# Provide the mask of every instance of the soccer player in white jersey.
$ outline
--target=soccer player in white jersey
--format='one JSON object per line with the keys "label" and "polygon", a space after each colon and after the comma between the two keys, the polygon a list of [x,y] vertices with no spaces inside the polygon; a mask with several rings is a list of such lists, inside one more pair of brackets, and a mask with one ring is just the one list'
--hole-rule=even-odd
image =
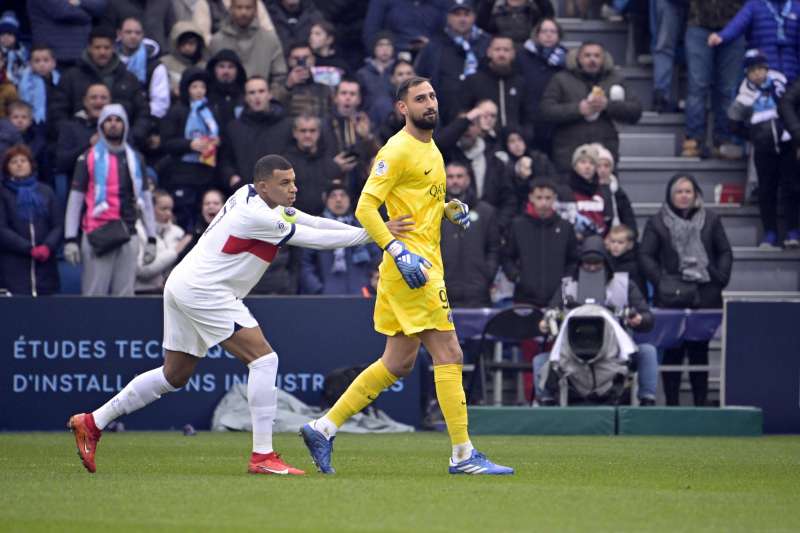
{"label": "soccer player in white jersey", "polygon": [[[305,473],[284,462],[272,448],[272,426],[277,407],[276,380],[278,357],[242,300],[262,276],[281,247],[288,244],[316,249],[332,249],[361,245],[371,241],[365,230],[328,219],[311,216],[291,208],[297,192],[294,171],[288,161],[278,155],[267,155],[255,164],[253,184],[243,186],[230,197],[193,249],[168,277],[164,292],[164,365],[137,376],[109,401],[93,412],[76,414],[69,419],[68,426],[74,434],[80,458],[85,468],[92,473],[96,472],[95,453],[103,428],[117,417],[134,412],[186,384],[199,361],[210,347],[219,344],[249,367],[247,394],[253,429],[253,449],[247,472],[258,474],[288,474],[299,475]],[[393,231],[402,234],[412,225],[407,219],[389,222]]]}

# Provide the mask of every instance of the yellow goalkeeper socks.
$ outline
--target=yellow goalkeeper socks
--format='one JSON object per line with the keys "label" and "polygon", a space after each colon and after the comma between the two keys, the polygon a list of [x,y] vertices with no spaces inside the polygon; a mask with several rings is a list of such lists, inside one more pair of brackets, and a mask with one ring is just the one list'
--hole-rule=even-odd
{"label": "yellow goalkeeper socks", "polygon": [[472,450],[467,429],[468,423],[466,400],[462,382],[462,371],[463,365],[459,364],[434,365],[434,376],[437,398],[447,426],[454,452],[454,459],[463,460]]}
{"label": "yellow goalkeeper socks", "polygon": [[324,418],[333,423],[338,428],[348,419],[374,401],[383,390],[389,387],[398,380],[386,367],[380,358],[359,374],[327,414]]}

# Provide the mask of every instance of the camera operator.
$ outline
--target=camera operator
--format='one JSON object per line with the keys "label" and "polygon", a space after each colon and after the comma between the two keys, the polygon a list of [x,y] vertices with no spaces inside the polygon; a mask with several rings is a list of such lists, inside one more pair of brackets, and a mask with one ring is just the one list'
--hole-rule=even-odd
{"label": "camera operator", "polygon": [[[591,236],[586,238],[581,249],[578,269],[572,276],[564,278],[561,286],[555,293],[550,303],[551,309],[561,309],[577,306],[578,302],[578,288],[581,269],[587,273],[596,273],[604,270],[606,277],[605,291],[606,297],[605,302],[595,302],[610,308],[614,313],[629,310],[623,318],[623,326],[636,332],[646,332],[653,328],[654,318],[646,301],[635,283],[629,281],[626,273],[614,274],[602,240],[599,236]],[[638,370],[638,398],[641,406],[651,406],[655,404],[658,370],[657,352],[653,344],[638,344],[638,352],[632,356]],[[533,365],[536,387],[536,397],[539,405],[555,405],[553,391],[547,390],[540,381],[539,376],[550,358],[550,353],[541,353],[534,358]],[[550,329],[546,320],[542,320],[538,326],[543,333],[549,333]]]}

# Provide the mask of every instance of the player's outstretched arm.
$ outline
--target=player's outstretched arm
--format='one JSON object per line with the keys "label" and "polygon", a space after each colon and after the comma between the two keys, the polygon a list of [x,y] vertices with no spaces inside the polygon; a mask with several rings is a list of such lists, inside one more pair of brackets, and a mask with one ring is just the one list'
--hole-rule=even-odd
{"label": "player's outstretched arm", "polygon": [[357,205],[355,213],[356,217],[367,232],[378,246],[383,249],[394,239],[394,237],[379,213],[379,208],[383,202],[379,199],[371,194],[366,192],[362,192]]}
{"label": "player's outstretched arm", "polygon": [[331,219],[311,215],[292,207],[281,208],[283,218],[288,222],[317,229],[340,230],[351,230],[353,226]]}
{"label": "player's outstretched arm", "polygon": [[290,245],[320,250],[334,249],[361,245],[366,244],[372,241],[368,233],[363,229],[345,225],[347,229],[319,229],[298,224],[294,226],[293,234],[289,238],[287,242]]}

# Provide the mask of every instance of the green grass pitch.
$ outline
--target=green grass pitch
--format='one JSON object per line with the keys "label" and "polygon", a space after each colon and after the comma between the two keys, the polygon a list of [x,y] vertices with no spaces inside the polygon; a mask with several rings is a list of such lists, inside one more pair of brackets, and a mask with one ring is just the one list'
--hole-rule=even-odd
{"label": "green grass pitch", "polygon": [[516,467],[515,477],[448,476],[445,466],[450,447],[445,434],[357,435],[342,434],[337,438],[334,456],[336,476],[317,475],[297,435],[276,434],[275,446],[291,464],[310,471],[305,477],[259,476],[244,474],[251,436],[240,433],[183,435],[178,432],[105,434],[98,449],[98,473],[90,476],[79,463],[70,433],[59,433],[0,434],[0,531],[223,531],[484,531],[608,531],[723,532],[800,531],[800,437],[724,438],[592,437],[476,437],[476,442],[493,460]]}

